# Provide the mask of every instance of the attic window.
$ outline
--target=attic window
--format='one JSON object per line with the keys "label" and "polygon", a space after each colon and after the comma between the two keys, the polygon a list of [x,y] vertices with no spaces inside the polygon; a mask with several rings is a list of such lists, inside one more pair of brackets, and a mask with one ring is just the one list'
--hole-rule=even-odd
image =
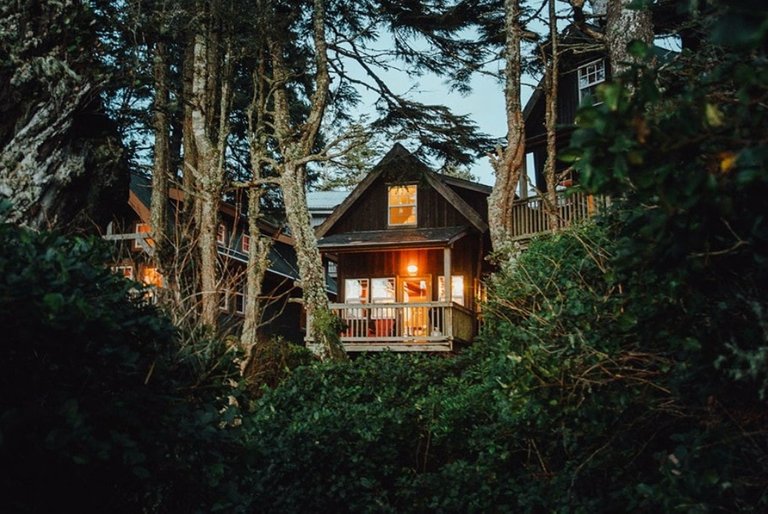
{"label": "attic window", "polygon": [[390,186],[388,189],[388,226],[404,226],[417,224],[417,187],[414,183],[413,185],[406,185]]}
{"label": "attic window", "polygon": [[606,80],[605,71],[605,59],[600,59],[578,67],[578,74],[579,102],[583,101],[584,97],[591,96],[596,99],[595,93],[598,84],[602,83]]}

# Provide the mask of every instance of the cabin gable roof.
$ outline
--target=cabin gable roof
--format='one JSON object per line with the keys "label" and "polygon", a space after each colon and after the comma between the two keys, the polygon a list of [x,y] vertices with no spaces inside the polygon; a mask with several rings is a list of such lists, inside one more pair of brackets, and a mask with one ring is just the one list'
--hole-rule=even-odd
{"label": "cabin gable roof", "polygon": [[473,194],[481,193],[486,196],[490,193],[491,187],[437,174],[397,142],[393,147],[347,197],[316,230],[317,237],[322,238],[331,234],[336,227],[349,215],[354,215],[355,208],[362,202],[367,201],[373,193],[380,194],[376,189],[383,187],[381,182],[392,183],[415,183],[425,185],[432,189],[470,225],[483,234],[488,230],[487,219],[458,194],[454,189],[464,189]]}

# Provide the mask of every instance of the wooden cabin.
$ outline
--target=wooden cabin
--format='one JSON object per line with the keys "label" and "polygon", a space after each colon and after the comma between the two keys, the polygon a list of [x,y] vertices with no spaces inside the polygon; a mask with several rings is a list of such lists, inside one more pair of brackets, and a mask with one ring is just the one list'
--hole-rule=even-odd
{"label": "wooden cabin", "polygon": [[[559,85],[556,106],[557,121],[556,142],[558,149],[568,148],[574,130],[577,110],[582,102],[597,102],[596,88],[611,77],[607,55],[595,41],[572,25],[566,29],[561,45],[562,50],[559,69]],[[521,178],[520,193],[513,210],[514,239],[524,242],[537,234],[551,230],[542,197],[548,190],[544,176],[547,137],[545,124],[546,102],[543,78],[525,105],[523,112],[525,127],[526,171]],[[569,171],[567,164],[557,161],[555,171],[559,174],[557,190],[560,227],[593,215],[607,200],[587,195],[577,189],[578,177]]]}
{"label": "wooden cabin", "polygon": [[[118,210],[116,218],[108,225],[104,239],[116,242],[115,258],[111,265],[114,271],[152,287],[154,296],[163,294],[164,278],[158,271],[154,259],[155,245],[151,238],[150,215],[151,179],[132,173],[128,202]],[[262,299],[266,305],[261,333],[265,335],[280,335],[289,340],[300,342],[303,337],[301,330],[302,315],[300,304],[287,301],[300,296],[300,289],[295,286],[299,276],[292,239],[277,226],[260,221],[261,234],[273,239],[269,257],[270,264],[264,279]],[[237,333],[242,323],[245,309],[246,270],[250,241],[247,216],[239,209],[246,201],[222,202],[219,211],[219,224],[217,234],[217,248],[220,259],[220,327]],[[180,224],[180,212],[185,196],[179,189],[171,188],[168,201],[169,236],[177,247],[187,245],[187,251],[196,251],[189,243]]]}
{"label": "wooden cabin", "polygon": [[[487,200],[491,187],[435,173],[401,145],[397,144],[317,229],[318,245],[324,260],[335,274],[338,287],[338,301],[330,306],[346,325],[340,339],[348,352],[381,350],[447,352],[472,341],[477,332],[483,274],[490,271],[486,258],[490,246],[487,219]],[[313,340],[311,332],[306,341],[311,348]]]}

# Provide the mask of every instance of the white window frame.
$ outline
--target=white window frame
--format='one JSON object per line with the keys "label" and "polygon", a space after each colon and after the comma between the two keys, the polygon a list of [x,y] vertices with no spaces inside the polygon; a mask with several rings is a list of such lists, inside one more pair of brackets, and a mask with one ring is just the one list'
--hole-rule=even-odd
{"label": "white window frame", "polygon": [[134,280],[134,270],[132,265],[118,265],[111,267],[111,271],[124,277],[131,280]]}
{"label": "white window frame", "polygon": [[[396,303],[396,286],[397,282],[395,277],[377,277],[369,279],[369,292],[371,300],[370,304],[381,304]],[[395,313],[394,309],[372,308],[371,319],[392,319],[395,317]],[[381,296],[377,296],[375,293],[377,288],[374,282],[385,282],[387,281],[391,283],[391,288],[387,287],[386,288],[387,293],[391,291],[391,295]]]}
{"label": "white window frame", "polygon": [[225,288],[221,290],[221,297],[219,307],[220,311],[229,312],[230,308],[230,302],[229,304],[230,297],[230,293],[229,289]]}
{"label": "white window frame", "polygon": [[[452,275],[451,278],[452,285],[451,290],[452,297],[451,302],[462,306],[466,306],[464,288],[464,275]],[[445,275],[438,275],[438,302],[445,302]],[[456,283],[460,280],[460,284]]]}
{"label": "white window frame", "polygon": [[[414,183],[413,184],[390,185],[387,189],[387,207],[388,227],[403,227],[418,226],[418,185]],[[412,204],[392,205],[390,202],[390,192],[394,189],[399,189],[408,188],[413,186],[414,190],[414,199]],[[393,209],[400,208],[404,208],[406,207],[413,207],[414,219],[414,223],[392,223],[392,218],[391,214]]]}
{"label": "white window frame", "polygon": [[336,278],[338,275],[338,270],[337,263],[333,261],[328,261],[327,264],[327,272],[329,277]]}
{"label": "white window frame", "polygon": [[[606,73],[605,58],[592,61],[578,67],[577,70],[577,84],[579,95],[579,102],[580,104],[587,95],[593,96],[592,91],[596,85],[603,83],[606,79]],[[600,75],[600,70],[602,70],[602,77],[598,78]],[[586,81],[582,85],[582,78]],[[594,67],[594,70],[590,70],[590,67]]]}
{"label": "white window frame", "polygon": [[[361,304],[367,304],[369,299],[370,291],[370,280],[367,278],[347,278],[344,282],[344,303]],[[367,313],[365,309],[346,309],[348,317],[357,319],[366,317]],[[360,293],[366,293],[358,296],[350,296],[350,288],[349,283],[356,282],[360,283],[365,282],[365,287],[359,287]]]}
{"label": "white window frame", "polygon": [[[148,237],[151,232],[150,224],[141,222],[136,224],[135,231],[137,238],[133,242],[133,248],[136,250],[142,250],[145,248],[141,243],[140,239],[144,239],[145,242],[149,245],[150,238]],[[146,227],[146,230],[139,230],[144,227]]]}
{"label": "white window frame", "polygon": [[248,254],[250,249],[250,236],[247,234],[243,233],[241,240],[241,249],[243,253]]}
{"label": "white window frame", "polygon": [[227,232],[226,227],[223,223],[219,223],[217,227],[216,239],[217,243],[223,246],[226,246],[226,234]]}
{"label": "white window frame", "polygon": [[246,299],[245,292],[245,283],[243,282],[237,286],[237,288],[234,293],[235,312],[242,315],[245,314]]}

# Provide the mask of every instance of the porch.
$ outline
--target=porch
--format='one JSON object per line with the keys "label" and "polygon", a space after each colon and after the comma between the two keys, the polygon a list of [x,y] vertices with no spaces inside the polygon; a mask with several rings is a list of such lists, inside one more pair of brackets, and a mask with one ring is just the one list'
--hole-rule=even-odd
{"label": "porch", "polygon": [[[534,196],[517,200],[512,208],[513,230],[513,240],[524,241],[536,235],[550,231],[550,222],[544,199],[540,196]],[[576,222],[593,216],[608,205],[608,197],[597,197],[578,190],[569,190],[557,192],[557,215],[559,227],[566,227]]]}
{"label": "porch", "polygon": [[[341,335],[341,341],[347,352],[382,351],[451,352],[455,343],[463,343],[471,341],[475,333],[475,317],[471,311],[454,302],[424,302],[422,303],[389,303],[383,304],[349,303],[335,303],[330,306],[333,313],[344,322],[345,327]],[[314,339],[310,332],[306,338],[309,349],[315,349]]]}

